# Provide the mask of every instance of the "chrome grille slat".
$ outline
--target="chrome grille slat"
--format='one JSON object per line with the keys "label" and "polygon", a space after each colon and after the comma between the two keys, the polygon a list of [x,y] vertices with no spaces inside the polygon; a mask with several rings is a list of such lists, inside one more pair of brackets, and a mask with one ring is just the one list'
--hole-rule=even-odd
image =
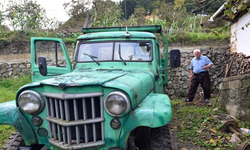
{"label": "chrome grille slat", "polygon": [[84,129],[85,137],[85,143],[88,143],[88,134],[87,125],[84,125]]}
{"label": "chrome grille slat", "polygon": [[99,146],[105,144],[104,137],[104,124],[103,103],[102,92],[82,94],[67,94],[69,93],[54,94],[43,92],[44,96],[46,97],[47,111],[47,116],[46,118],[49,123],[49,130],[50,140],[49,140],[52,145],[66,149],[69,148],[78,148],[76,149],[82,148]]}
{"label": "chrome grille slat", "polygon": [[70,127],[67,127],[67,141],[68,145],[71,145],[72,144],[71,133]]}
{"label": "chrome grille slat", "polygon": [[66,143],[66,136],[65,127],[62,127],[63,135],[63,142]]}
{"label": "chrome grille slat", "polygon": [[76,99],[73,100],[74,104],[74,109],[75,107],[74,112],[75,121],[78,121],[79,117],[78,116],[78,109]]}
{"label": "chrome grille slat", "polygon": [[62,107],[63,109],[63,101],[61,99],[59,102],[59,106],[61,109],[60,110],[60,114],[61,120],[64,120],[64,115]]}
{"label": "chrome grille slat", "polygon": [[60,128],[60,127],[61,126],[57,125],[58,132],[57,136],[58,134],[58,140],[61,141],[62,141],[61,135],[62,135]]}
{"label": "chrome grille slat", "polygon": [[64,108],[65,112],[66,120],[66,122],[69,122],[70,118],[69,109],[68,101],[64,101],[65,110]]}
{"label": "chrome grille slat", "polygon": [[76,140],[77,144],[80,144],[80,131],[79,126],[76,126]]}
{"label": "chrome grille slat", "polygon": [[87,118],[87,110],[86,112],[87,109],[84,97],[82,100],[83,108],[83,119],[86,120]]}
{"label": "chrome grille slat", "polygon": [[59,119],[59,109],[58,106],[59,108],[58,103],[58,99],[55,99],[55,104],[56,114],[56,118]]}

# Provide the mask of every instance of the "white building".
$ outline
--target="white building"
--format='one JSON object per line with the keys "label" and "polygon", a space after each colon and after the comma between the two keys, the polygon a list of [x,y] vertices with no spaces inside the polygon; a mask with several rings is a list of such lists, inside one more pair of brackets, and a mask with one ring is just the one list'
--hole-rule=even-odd
{"label": "white building", "polygon": [[[231,27],[230,52],[234,52],[241,53],[245,54],[246,56],[250,56],[250,13],[246,10],[248,9],[240,10],[236,10],[238,9],[233,10],[233,14],[236,16],[232,19],[231,20],[228,16],[224,15],[224,11],[228,9],[225,6],[226,3],[225,3],[218,9],[210,19],[210,21],[213,21],[215,19],[223,19],[227,20],[231,22]],[[250,2],[248,1],[243,4],[248,7],[246,8],[250,8]]]}

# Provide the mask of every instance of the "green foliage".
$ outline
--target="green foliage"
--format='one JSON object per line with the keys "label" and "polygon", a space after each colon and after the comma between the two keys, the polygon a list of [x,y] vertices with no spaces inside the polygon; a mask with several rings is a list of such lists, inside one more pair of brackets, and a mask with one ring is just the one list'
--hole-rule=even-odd
{"label": "green foliage", "polygon": [[14,131],[15,133],[15,128],[11,126],[7,125],[1,125],[0,128],[0,136],[1,134],[0,139],[0,148],[2,148],[4,144],[9,137]]}
{"label": "green foliage", "polygon": [[238,1],[232,0],[228,0],[226,4],[223,6],[227,9],[224,11],[224,15],[226,15],[229,19],[233,20],[236,16],[237,15],[242,11],[247,10],[247,6],[248,8],[247,4],[249,3],[249,0],[242,0]]}
{"label": "green foliage", "polygon": [[[0,96],[0,103],[6,102],[9,101],[14,100],[15,98],[16,93],[20,87],[31,82],[30,76],[21,76],[23,77],[13,78],[4,79],[6,78],[0,78]],[[13,127],[6,125],[1,125],[0,128],[0,147],[1,149],[3,145],[10,135],[15,131],[14,127]]]}
{"label": "green foliage", "polygon": [[196,13],[201,13],[210,14],[215,12],[225,1],[226,0],[185,0],[184,3],[184,5],[187,11],[190,12],[194,13],[198,14]]}
{"label": "green foliage", "polygon": [[[127,9],[133,9],[133,15],[132,13],[127,21],[123,16],[125,12],[123,7],[126,1],[122,1],[120,4],[110,1],[95,0],[91,9],[84,7],[89,2],[85,0],[77,1],[72,1],[68,3],[64,3],[64,6],[70,16],[72,16],[66,23],[62,25],[54,19],[48,19],[43,11],[44,9],[40,7],[37,3],[30,0],[23,0],[18,2],[14,1],[10,4],[8,4],[7,15],[12,21],[12,27],[17,31],[0,33],[0,42],[23,40],[30,40],[31,36],[63,38],[62,39],[67,42],[75,42],[77,37],[81,34],[81,28],[86,20],[86,17],[89,16],[88,27],[118,26],[150,25],[161,24],[169,42],[182,42],[189,43],[187,42],[197,43],[203,40],[214,40],[224,38],[222,37],[228,38],[229,29],[225,29],[225,27],[215,29],[215,24],[207,26],[206,18],[202,17],[198,17],[188,12],[185,5],[182,7],[174,8],[174,0],[155,0],[151,1],[145,0],[138,0],[134,1],[128,0],[126,2]],[[27,13],[26,10],[38,8],[38,11],[31,11],[31,13]],[[43,23],[41,23],[41,19],[43,19]],[[22,24],[27,22],[30,24]],[[56,29],[59,25],[60,29]],[[145,16],[146,13],[149,16]],[[18,31],[19,28],[22,31]],[[14,6],[13,8],[9,6]]]}
{"label": "green foliage", "polygon": [[9,1],[6,11],[7,15],[7,18],[10,22],[11,23],[11,27],[15,30],[19,29],[22,31],[26,30],[31,29],[41,28],[41,24],[43,23],[46,18],[41,17],[45,14],[45,9],[41,8],[40,5],[35,2],[31,1],[33,0],[28,0],[16,1],[10,0],[12,1]]}
{"label": "green foliage", "polygon": [[94,4],[94,14],[92,15],[90,27],[95,27],[112,26],[121,26],[123,21],[122,20],[122,11],[120,7],[115,3],[111,1],[103,2],[105,1],[96,1]]}
{"label": "green foliage", "polygon": [[24,77],[12,78],[4,79],[6,78],[0,78],[0,86],[1,84],[0,91],[0,103],[8,101],[13,100],[15,99],[15,95],[19,88],[24,85],[31,82],[30,76],[22,76]]}

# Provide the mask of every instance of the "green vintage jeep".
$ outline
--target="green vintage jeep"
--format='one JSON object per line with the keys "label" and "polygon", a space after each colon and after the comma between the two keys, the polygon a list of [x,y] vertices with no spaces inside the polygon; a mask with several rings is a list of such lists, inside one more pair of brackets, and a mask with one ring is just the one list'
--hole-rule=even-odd
{"label": "green vintage jeep", "polygon": [[[171,149],[171,144],[168,125],[172,117],[171,104],[168,96],[164,94],[163,86],[167,84],[168,77],[168,60],[170,63],[170,67],[178,67],[180,64],[180,50],[174,50],[170,51],[169,61],[168,58],[168,43],[162,33],[161,25],[153,26],[127,27],[83,28],[82,30],[84,34],[78,37],[74,53],[72,53],[72,61],[62,40],[57,38],[31,38],[31,71],[32,83],[31,83],[20,88],[16,95],[16,100],[0,104],[0,124],[7,124],[15,127],[17,131],[9,139],[2,149],[20,150],[33,149],[49,149],[53,150],[64,149],[90,149],[123,150],[152,149],[162,150]],[[158,39],[153,33],[160,33],[166,44],[164,51],[164,59],[161,58],[160,46]]]}

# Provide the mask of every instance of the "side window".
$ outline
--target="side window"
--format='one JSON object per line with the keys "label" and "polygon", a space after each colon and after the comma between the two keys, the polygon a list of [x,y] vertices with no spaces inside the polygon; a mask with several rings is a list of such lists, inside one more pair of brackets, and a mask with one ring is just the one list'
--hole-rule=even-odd
{"label": "side window", "polygon": [[36,65],[38,62],[38,57],[46,57],[48,67],[49,66],[62,67],[66,67],[67,65],[67,63],[61,46],[59,42],[53,41],[36,41],[35,45],[36,55]]}

